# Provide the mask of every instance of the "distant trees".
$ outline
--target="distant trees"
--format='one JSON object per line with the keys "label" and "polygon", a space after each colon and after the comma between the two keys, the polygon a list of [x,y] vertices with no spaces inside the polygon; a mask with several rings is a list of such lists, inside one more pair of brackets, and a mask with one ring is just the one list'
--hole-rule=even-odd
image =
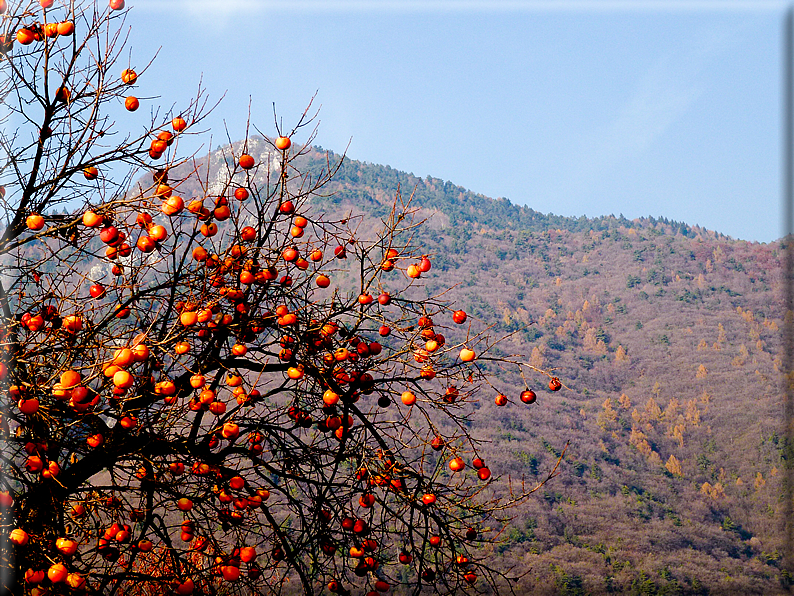
{"label": "distant trees", "polygon": [[668,459],[665,465],[666,469],[673,475],[682,476],[683,474],[680,461],[674,456],[676,455],[671,454]]}
{"label": "distant trees", "polygon": [[641,277],[629,274],[626,279],[626,287],[629,289],[639,286],[642,282]]}
{"label": "distant trees", "polygon": [[615,362],[620,363],[624,363],[629,362],[629,358],[627,353],[625,349],[624,349],[622,345],[618,345],[615,354]]}

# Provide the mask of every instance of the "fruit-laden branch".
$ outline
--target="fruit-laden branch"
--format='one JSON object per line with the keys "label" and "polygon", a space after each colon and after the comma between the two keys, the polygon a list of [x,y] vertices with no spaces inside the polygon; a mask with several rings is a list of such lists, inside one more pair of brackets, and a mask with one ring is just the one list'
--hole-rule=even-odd
{"label": "fruit-laden branch", "polygon": [[[1,518],[0,566],[15,573],[12,591],[64,589],[100,594],[282,593],[288,580],[304,593],[350,593],[351,587],[383,592],[401,583],[407,592],[457,592],[480,580],[497,592],[509,577],[477,547],[494,540],[491,529],[506,524],[513,507],[555,476],[562,457],[537,487],[500,492],[470,430],[476,422],[475,401],[489,385],[485,363],[528,369],[521,359],[496,356],[494,328],[454,308],[445,289],[430,297],[423,284],[433,265],[421,244],[422,214],[398,193],[381,223],[362,215],[316,209],[345,157],[310,176],[306,164],[320,158],[312,143],[316,127],[300,147],[292,140],[315,126],[309,107],[289,133],[250,138],[199,157],[180,157],[179,143],[207,114],[202,89],[184,112],[155,113],[143,135],[118,134],[106,111],[113,102],[124,104],[130,117],[143,101],[128,93],[146,80],[130,67],[113,71],[126,41],[117,28],[120,0],[97,12],[89,2],[76,2],[71,12],[42,0],[36,9],[11,19],[19,45],[4,60],[21,125],[0,139],[3,214],[8,224],[0,241],[2,324],[0,344],[10,362],[0,364],[0,439],[4,440],[0,503],[14,512]],[[76,23],[69,34],[51,34],[63,23]],[[46,82],[57,77],[58,91],[51,99]],[[520,400],[532,404],[536,395],[527,387]],[[66,214],[45,213],[58,204],[69,208]]]}

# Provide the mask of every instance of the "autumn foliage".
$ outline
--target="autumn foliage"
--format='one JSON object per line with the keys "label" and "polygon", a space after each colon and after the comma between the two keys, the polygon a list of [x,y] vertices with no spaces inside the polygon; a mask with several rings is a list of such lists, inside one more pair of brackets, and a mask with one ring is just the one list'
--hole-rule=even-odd
{"label": "autumn foliage", "polygon": [[[509,507],[536,488],[517,485],[509,495],[490,492],[491,474],[468,430],[484,378],[480,361],[510,363],[493,355],[488,327],[438,296],[418,298],[423,275],[432,269],[410,203],[399,196],[379,229],[368,229],[358,217],[328,218],[305,207],[330,182],[338,166],[330,161],[320,177],[303,174],[295,163],[313,140],[308,112],[291,130],[279,130],[265,153],[244,142],[224,148],[226,171],[211,181],[195,155],[180,155],[180,138],[192,134],[207,112],[203,93],[181,111],[136,110],[145,101],[130,93],[146,84],[145,70],[126,62],[121,28],[124,2],[113,0],[105,9],[86,2],[67,5],[0,2],[3,9],[3,94],[14,128],[3,137],[2,206],[7,224],[0,239],[4,271],[0,290],[2,363],[2,560],[5,588],[13,593],[177,594],[280,593],[286,591],[346,593],[353,587],[381,594],[400,584],[450,593],[479,583],[506,585],[507,577],[477,550],[493,539]],[[523,396],[499,396],[496,403],[525,407],[536,399],[528,389]],[[144,135],[120,134],[141,127],[142,112],[152,112]],[[548,390],[559,391],[562,382],[547,374]],[[110,110],[132,120],[114,122]]]}

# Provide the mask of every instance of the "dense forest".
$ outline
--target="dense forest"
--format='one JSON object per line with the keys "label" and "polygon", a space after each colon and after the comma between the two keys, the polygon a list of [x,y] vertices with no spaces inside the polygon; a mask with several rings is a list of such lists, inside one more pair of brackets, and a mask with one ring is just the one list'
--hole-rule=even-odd
{"label": "dense forest", "polygon": [[[408,232],[434,264],[418,291],[446,295],[504,339],[493,348],[494,355],[514,356],[540,369],[553,370],[566,386],[558,393],[548,392],[542,376],[525,379],[540,397],[530,406],[517,399],[526,381],[487,358],[478,365],[491,372],[493,388],[485,387],[468,406],[478,414],[471,430],[496,477],[487,489],[498,495],[510,490],[510,483],[539,481],[565,450],[558,476],[516,509],[513,521],[490,546],[495,561],[520,577],[514,588],[518,594],[772,594],[785,592],[791,579],[782,568],[783,397],[779,378],[782,367],[783,288],[781,243],[761,244],[735,240],[718,233],[663,218],[573,218],[541,213],[503,199],[492,199],[436,178],[420,178],[383,166],[344,159],[315,146],[300,167],[314,175],[340,164],[333,183],[304,210],[309,217],[346,214],[360,219],[363,232],[387,215],[396,196],[414,206],[424,226]],[[223,175],[222,151],[209,156],[209,193],[215,178]],[[248,141],[248,151],[258,159],[268,159],[266,143]],[[512,407],[500,407],[493,402],[498,392],[508,396]],[[180,188],[185,197],[208,189]]]}

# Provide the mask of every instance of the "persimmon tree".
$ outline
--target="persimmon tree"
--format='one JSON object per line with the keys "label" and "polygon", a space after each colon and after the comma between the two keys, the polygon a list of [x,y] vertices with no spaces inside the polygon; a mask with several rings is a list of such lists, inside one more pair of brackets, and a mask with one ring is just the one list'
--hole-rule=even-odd
{"label": "persimmon tree", "polygon": [[[223,167],[211,172],[210,156],[180,155],[180,140],[197,130],[209,110],[203,91],[184,108],[131,114],[150,102],[132,94],[146,79],[125,54],[124,2],[0,2],[2,13],[2,203],[4,226],[0,240],[1,381],[2,559],[4,589],[12,593],[173,594],[322,593],[478,590],[510,583],[478,549],[502,528],[512,506],[538,487],[518,484],[500,494],[469,430],[478,396],[493,394],[481,363],[505,365],[512,361],[489,354],[495,342],[486,324],[472,320],[441,296],[429,298],[417,290],[432,262],[416,242],[417,214],[401,196],[377,227],[355,216],[335,217],[309,208],[339,167],[330,161],[317,176],[299,168],[315,134],[308,110],[293,128],[231,144],[218,151]],[[561,388],[559,380],[516,359],[511,363],[546,380],[551,391]],[[519,400],[531,404],[537,396],[527,387]],[[495,395],[497,405],[508,404],[508,396]]]}

